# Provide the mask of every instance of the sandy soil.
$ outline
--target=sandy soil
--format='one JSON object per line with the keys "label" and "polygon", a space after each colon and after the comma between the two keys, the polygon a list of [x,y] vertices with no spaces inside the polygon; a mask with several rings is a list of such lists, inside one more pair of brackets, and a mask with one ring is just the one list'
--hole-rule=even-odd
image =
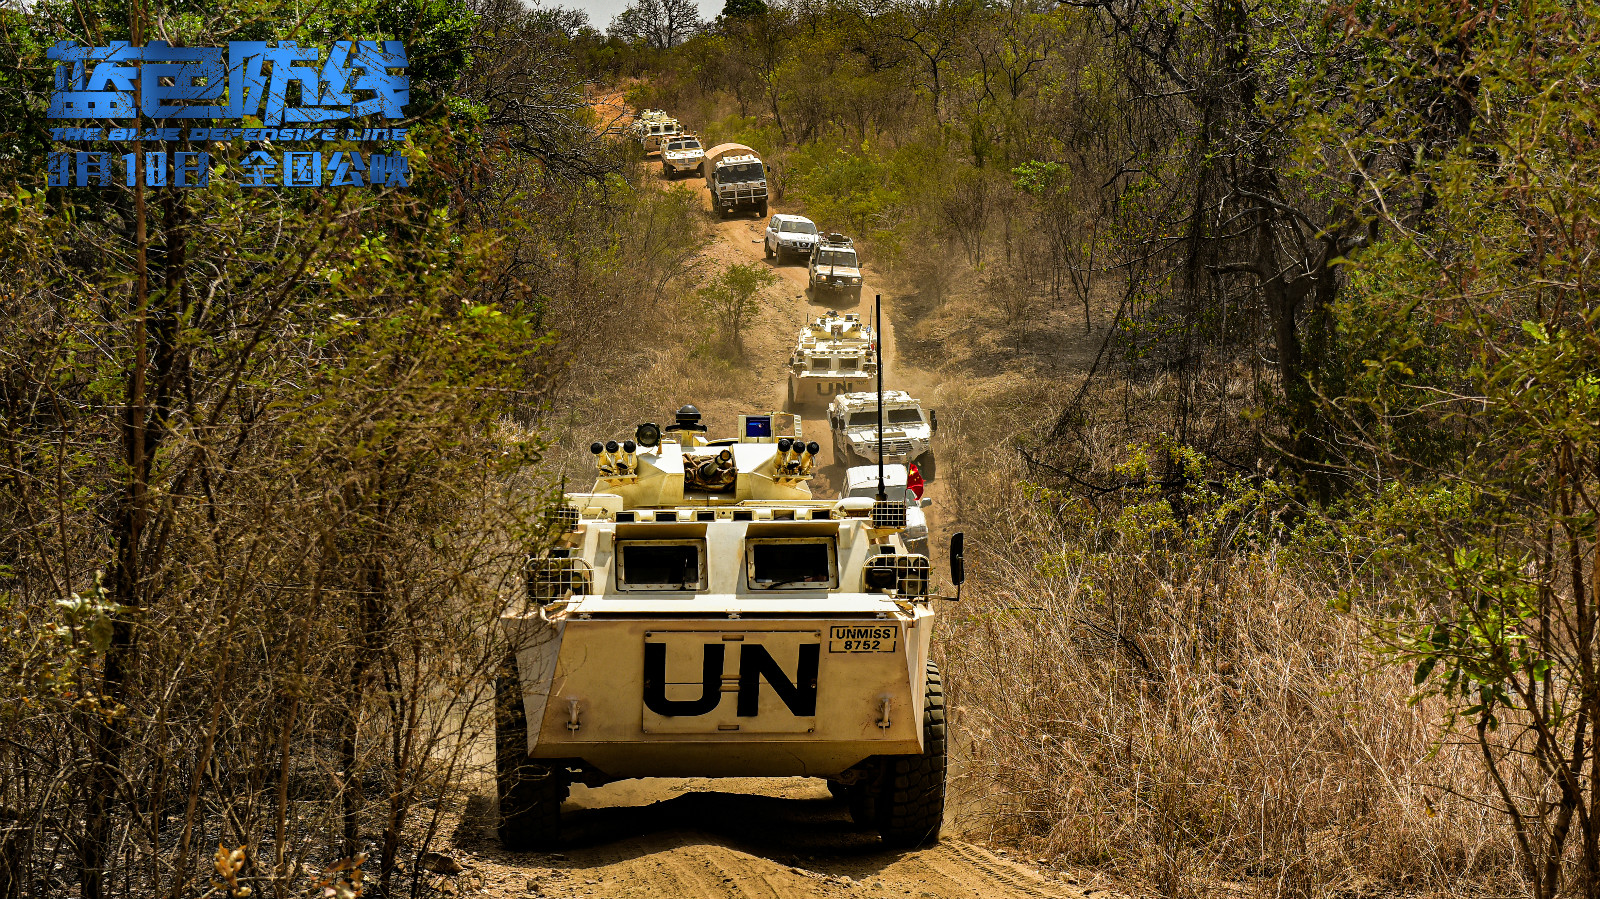
{"label": "sandy soil", "polygon": [[705,897],[925,897],[929,899],[1032,897],[1109,897],[1104,888],[1058,871],[1042,871],[1003,852],[948,838],[928,849],[909,852],[884,852],[873,835],[854,829],[843,805],[830,799],[823,781],[802,779],[648,780],[623,782],[596,789],[576,787],[564,813],[572,837],[559,853],[507,853],[493,836],[492,800],[485,793],[470,800],[452,837],[451,855],[466,871],[449,879],[460,893],[493,896],[701,899]]}
{"label": "sandy soil", "polygon": [[[912,852],[885,852],[874,835],[854,828],[844,805],[831,799],[821,779],[651,779],[622,782],[595,789],[576,786],[563,812],[569,840],[559,853],[509,853],[495,839],[493,787],[485,782],[452,817],[456,824],[443,850],[462,871],[437,878],[441,891],[463,894],[512,897],[565,896],[696,899],[703,897],[874,897],[1085,897],[1105,894],[1105,888],[950,836],[962,833],[974,806],[955,798],[947,810],[946,838],[934,847]],[[738,411],[781,410],[786,396],[786,363],[802,322],[829,307],[806,298],[804,264],[767,262],[761,245],[764,220],[749,216],[716,222],[703,258],[716,267],[755,260],[772,266],[782,279],[762,317],[745,337],[749,378],[741,389],[727,391],[733,397],[701,404],[712,431],[730,428]],[[885,387],[917,393],[934,385],[934,377],[897,357],[892,295],[884,293]],[[823,445],[824,481],[836,484],[843,468],[834,464],[822,404],[803,406],[806,436]],[[860,307],[835,307],[871,315],[873,293],[883,292],[877,273],[868,259]],[[936,568],[943,563],[938,534],[950,526],[939,517],[940,485],[929,483]],[[619,96],[596,100],[608,113],[621,108]],[[677,182],[700,190],[710,206],[697,178]]]}

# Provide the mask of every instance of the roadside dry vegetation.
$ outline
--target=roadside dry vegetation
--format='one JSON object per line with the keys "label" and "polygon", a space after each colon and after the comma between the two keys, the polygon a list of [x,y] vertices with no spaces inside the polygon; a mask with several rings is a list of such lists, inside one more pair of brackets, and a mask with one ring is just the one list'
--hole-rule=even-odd
{"label": "roadside dry vegetation", "polygon": [[706,123],[710,140],[736,139],[762,149],[784,203],[858,239],[871,266],[890,277],[901,358],[935,375],[921,390],[944,424],[943,511],[977,540],[972,600],[945,619],[943,648],[974,791],[994,796],[990,832],[1135,877],[1170,896],[1238,890],[1289,897],[1414,892],[1592,895],[1600,879],[1595,521],[1597,397],[1593,387],[1595,222],[1593,112],[1578,96],[1595,78],[1587,46],[1597,11],[1584,4],[1541,4],[1509,14],[1410,0],[1341,10],[1152,2],[993,7],[962,3],[741,5],[671,53],[605,42],[611,69],[645,74],[633,97]]}

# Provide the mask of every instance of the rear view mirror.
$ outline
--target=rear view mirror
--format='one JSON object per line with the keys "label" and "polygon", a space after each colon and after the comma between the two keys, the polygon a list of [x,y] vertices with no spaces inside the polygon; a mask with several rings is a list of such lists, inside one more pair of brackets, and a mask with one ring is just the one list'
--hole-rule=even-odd
{"label": "rear view mirror", "polygon": [[930,507],[933,503],[932,498],[921,498],[918,502],[918,507],[925,508]]}
{"label": "rear view mirror", "polygon": [[951,537],[949,552],[949,558],[952,583],[959,588],[965,580],[964,551],[964,532],[957,532]]}

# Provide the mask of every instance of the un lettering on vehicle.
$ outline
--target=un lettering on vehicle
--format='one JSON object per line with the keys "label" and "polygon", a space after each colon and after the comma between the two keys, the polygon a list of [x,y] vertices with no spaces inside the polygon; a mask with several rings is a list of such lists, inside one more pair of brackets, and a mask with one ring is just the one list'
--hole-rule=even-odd
{"label": "un lettering on vehicle", "polygon": [[731,634],[712,632],[658,632],[645,635],[641,729],[647,734],[804,734],[816,731],[822,632],[809,630]]}

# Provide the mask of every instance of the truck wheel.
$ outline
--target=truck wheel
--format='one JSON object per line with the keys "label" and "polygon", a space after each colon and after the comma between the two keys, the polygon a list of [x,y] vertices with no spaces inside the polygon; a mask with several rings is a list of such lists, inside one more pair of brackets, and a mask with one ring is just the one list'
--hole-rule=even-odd
{"label": "truck wheel", "polygon": [[496,782],[499,805],[497,832],[503,846],[512,851],[552,847],[560,840],[560,808],[570,789],[564,773],[534,761],[527,754],[527,721],[514,662],[510,673],[496,678]]}
{"label": "truck wheel", "polygon": [[861,287],[856,287],[851,292],[852,303],[859,304],[861,300],[862,292]]}
{"label": "truck wheel", "polygon": [[937,843],[944,813],[947,765],[946,750],[946,729],[941,676],[936,666],[929,661],[926,671],[923,723],[923,751],[920,755],[888,757],[885,761],[884,778],[876,800],[879,832],[885,845],[900,848],[912,848]]}
{"label": "truck wheel", "polygon": [[762,201],[759,207],[759,216],[763,218],[768,217],[768,202]]}

